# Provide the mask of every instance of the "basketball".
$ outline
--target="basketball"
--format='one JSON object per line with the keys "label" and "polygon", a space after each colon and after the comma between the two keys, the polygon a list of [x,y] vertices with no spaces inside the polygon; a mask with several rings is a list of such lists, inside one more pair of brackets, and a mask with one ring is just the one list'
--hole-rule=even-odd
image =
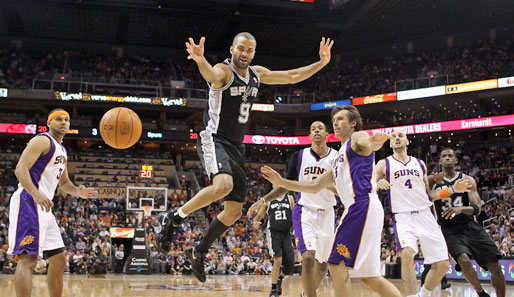
{"label": "basketball", "polygon": [[100,122],[99,128],[102,139],[110,146],[116,149],[125,149],[134,145],[140,138],[142,131],[142,124],[140,118],[135,112],[128,108],[122,107],[119,107],[108,110],[103,116]]}

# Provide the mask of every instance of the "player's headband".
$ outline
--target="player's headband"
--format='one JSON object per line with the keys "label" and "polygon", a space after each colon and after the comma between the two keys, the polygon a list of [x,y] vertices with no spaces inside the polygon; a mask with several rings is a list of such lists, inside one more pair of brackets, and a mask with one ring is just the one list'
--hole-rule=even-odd
{"label": "player's headband", "polygon": [[69,113],[64,110],[59,110],[52,112],[48,117],[47,123],[48,122],[49,122],[55,118],[55,117],[60,116],[68,116],[66,117],[70,118]]}

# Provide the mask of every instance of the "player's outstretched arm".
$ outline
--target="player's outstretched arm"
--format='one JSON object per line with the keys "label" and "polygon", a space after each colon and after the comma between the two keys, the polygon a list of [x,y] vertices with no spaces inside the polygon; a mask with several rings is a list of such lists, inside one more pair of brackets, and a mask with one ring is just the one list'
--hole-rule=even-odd
{"label": "player's outstretched arm", "polygon": [[227,67],[222,64],[217,64],[213,67],[204,57],[204,49],[205,37],[201,37],[199,44],[195,44],[194,40],[190,37],[188,42],[186,42],[186,50],[189,54],[187,59],[192,60],[196,62],[201,74],[204,79],[210,83],[213,88],[220,88],[224,86],[227,81],[228,74],[230,73]]}
{"label": "player's outstretched arm", "polygon": [[334,41],[329,38],[326,40],[324,36],[320,43],[319,53],[320,57],[319,61],[303,67],[289,70],[277,71],[272,71],[262,66],[254,66],[260,77],[262,83],[271,85],[282,84],[294,84],[307,79],[319,71],[329,63],[331,58],[331,51]]}
{"label": "player's outstretched arm", "polygon": [[378,162],[375,167],[375,171],[377,174],[376,178],[377,180],[377,187],[382,190],[387,190],[393,185],[387,181],[386,178],[386,161],[383,159]]}
{"label": "player's outstretched arm", "polygon": [[67,169],[66,167],[63,173],[59,182],[59,188],[63,191],[69,194],[81,197],[82,198],[87,199],[97,197],[98,193],[94,188],[86,188],[86,187],[82,185],[78,186],[74,185],[69,178]]}
{"label": "player's outstretched arm", "polygon": [[35,163],[40,156],[50,150],[51,143],[47,137],[35,137],[30,140],[27,146],[22,153],[14,172],[18,180],[26,192],[27,192],[32,196],[36,203],[40,205],[45,212],[49,212],[51,208],[54,204],[48,197],[40,192],[33,183],[29,170]]}
{"label": "player's outstretched arm", "polygon": [[276,187],[281,187],[293,191],[297,192],[312,193],[317,193],[323,189],[328,187],[334,184],[332,170],[327,170],[316,179],[312,181],[295,181],[282,178],[279,173],[274,170],[268,166],[261,167],[261,172],[265,178],[269,181]]}
{"label": "player's outstretched arm", "polygon": [[253,224],[252,224],[254,229],[258,229],[260,227],[261,221],[265,216],[266,215],[266,211],[268,204],[269,203],[265,203],[260,206],[260,207],[256,217],[253,220]]}
{"label": "player's outstretched arm", "polygon": [[282,197],[286,194],[288,190],[280,187],[276,187],[263,197],[252,204],[248,210],[247,215],[247,216],[251,218],[261,207],[262,205],[267,203],[280,197]]}
{"label": "player's outstretched arm", "polygon": [[354,151],[359,154],[365,156],[369,156],[372,152],[380,149],[387,140],[393,139],[391,135],[383,133],[377,133],[371,136],[366,132],[362,131],[358,131],[351,135],[351,146]]}

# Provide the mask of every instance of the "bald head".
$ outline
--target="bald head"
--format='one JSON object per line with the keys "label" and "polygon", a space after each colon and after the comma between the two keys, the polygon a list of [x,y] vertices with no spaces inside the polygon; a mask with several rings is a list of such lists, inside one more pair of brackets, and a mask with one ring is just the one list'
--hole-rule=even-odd
{"label": "bald head", "polygon": [[232,45],[235,46],[237,43],[238,38],[244,38],[250,40],[255,41],[256,44],[256,40],[254,36],[248,32],[240,32],[234,37]]}

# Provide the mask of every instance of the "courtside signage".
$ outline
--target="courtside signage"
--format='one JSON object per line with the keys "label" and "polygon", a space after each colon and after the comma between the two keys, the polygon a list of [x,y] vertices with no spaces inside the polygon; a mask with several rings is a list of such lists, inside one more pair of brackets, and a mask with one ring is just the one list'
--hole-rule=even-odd
{"label": "courtside signage", "polygon": [[397,92],[397,99],[398,101],[405,100],[430,97],[445,95],[445,86],[437,86],[439,87],[434,87],[418,89],[405,91],[401,91]]}
{"label": "courtside signage", "polygon": [[513,77],[499,78],[498,81],[498,88],[514,87],[514,75]]}
{"label": "courtside signage", "polygon": [[352,100],[350,99],[343,99],[345,100],[332,101],[319,103],[315,103],[310,105],[310,109],[311,111],[318,110],[331,109],[338,106],[350,105],[352,104]]}
{"label": "courtside signage", "polygon": [[[390,134],[395,131],[401,131],[407,134],[422,134],[429,133],[453,131],[483,128],[487,128],[499,126],[514,125],[514,114],[509,115],[459,120],[443,122],[430,123],[392,127],[364,130],[367,134],[373,135],[379,132]],[[244,137],[243,143],[247,144],[268,145],[311,145],[311,139],[307,136],[284,137],[280,136],[246,135]],[[330,134],[327,138],[327,142],[335,142],[340,141],[334,134]]]}
{"label": "courtside signage", "polygon": [[447,85],[446,88],[446,94],[454,94],[468,92],[484,90],[490,89],[494,89],[498,87],[498,79],[489,79],[491,80],[487,80],[465,83],[461,84]]}
{"label": "courtside signage", "polygon": [[386,102],[391,101],[396,101],[397,97],[396,93],[389,93],[387,94],[381,94],[362,97],[356,97],[352,99],[352,105],[358,105],[369,104]]}
{"label": "courtside signage", "polygon": [[274,112],[274,105],[272,104],[264,104],[254,103],[251,108],[252,111],[272,112]]}

